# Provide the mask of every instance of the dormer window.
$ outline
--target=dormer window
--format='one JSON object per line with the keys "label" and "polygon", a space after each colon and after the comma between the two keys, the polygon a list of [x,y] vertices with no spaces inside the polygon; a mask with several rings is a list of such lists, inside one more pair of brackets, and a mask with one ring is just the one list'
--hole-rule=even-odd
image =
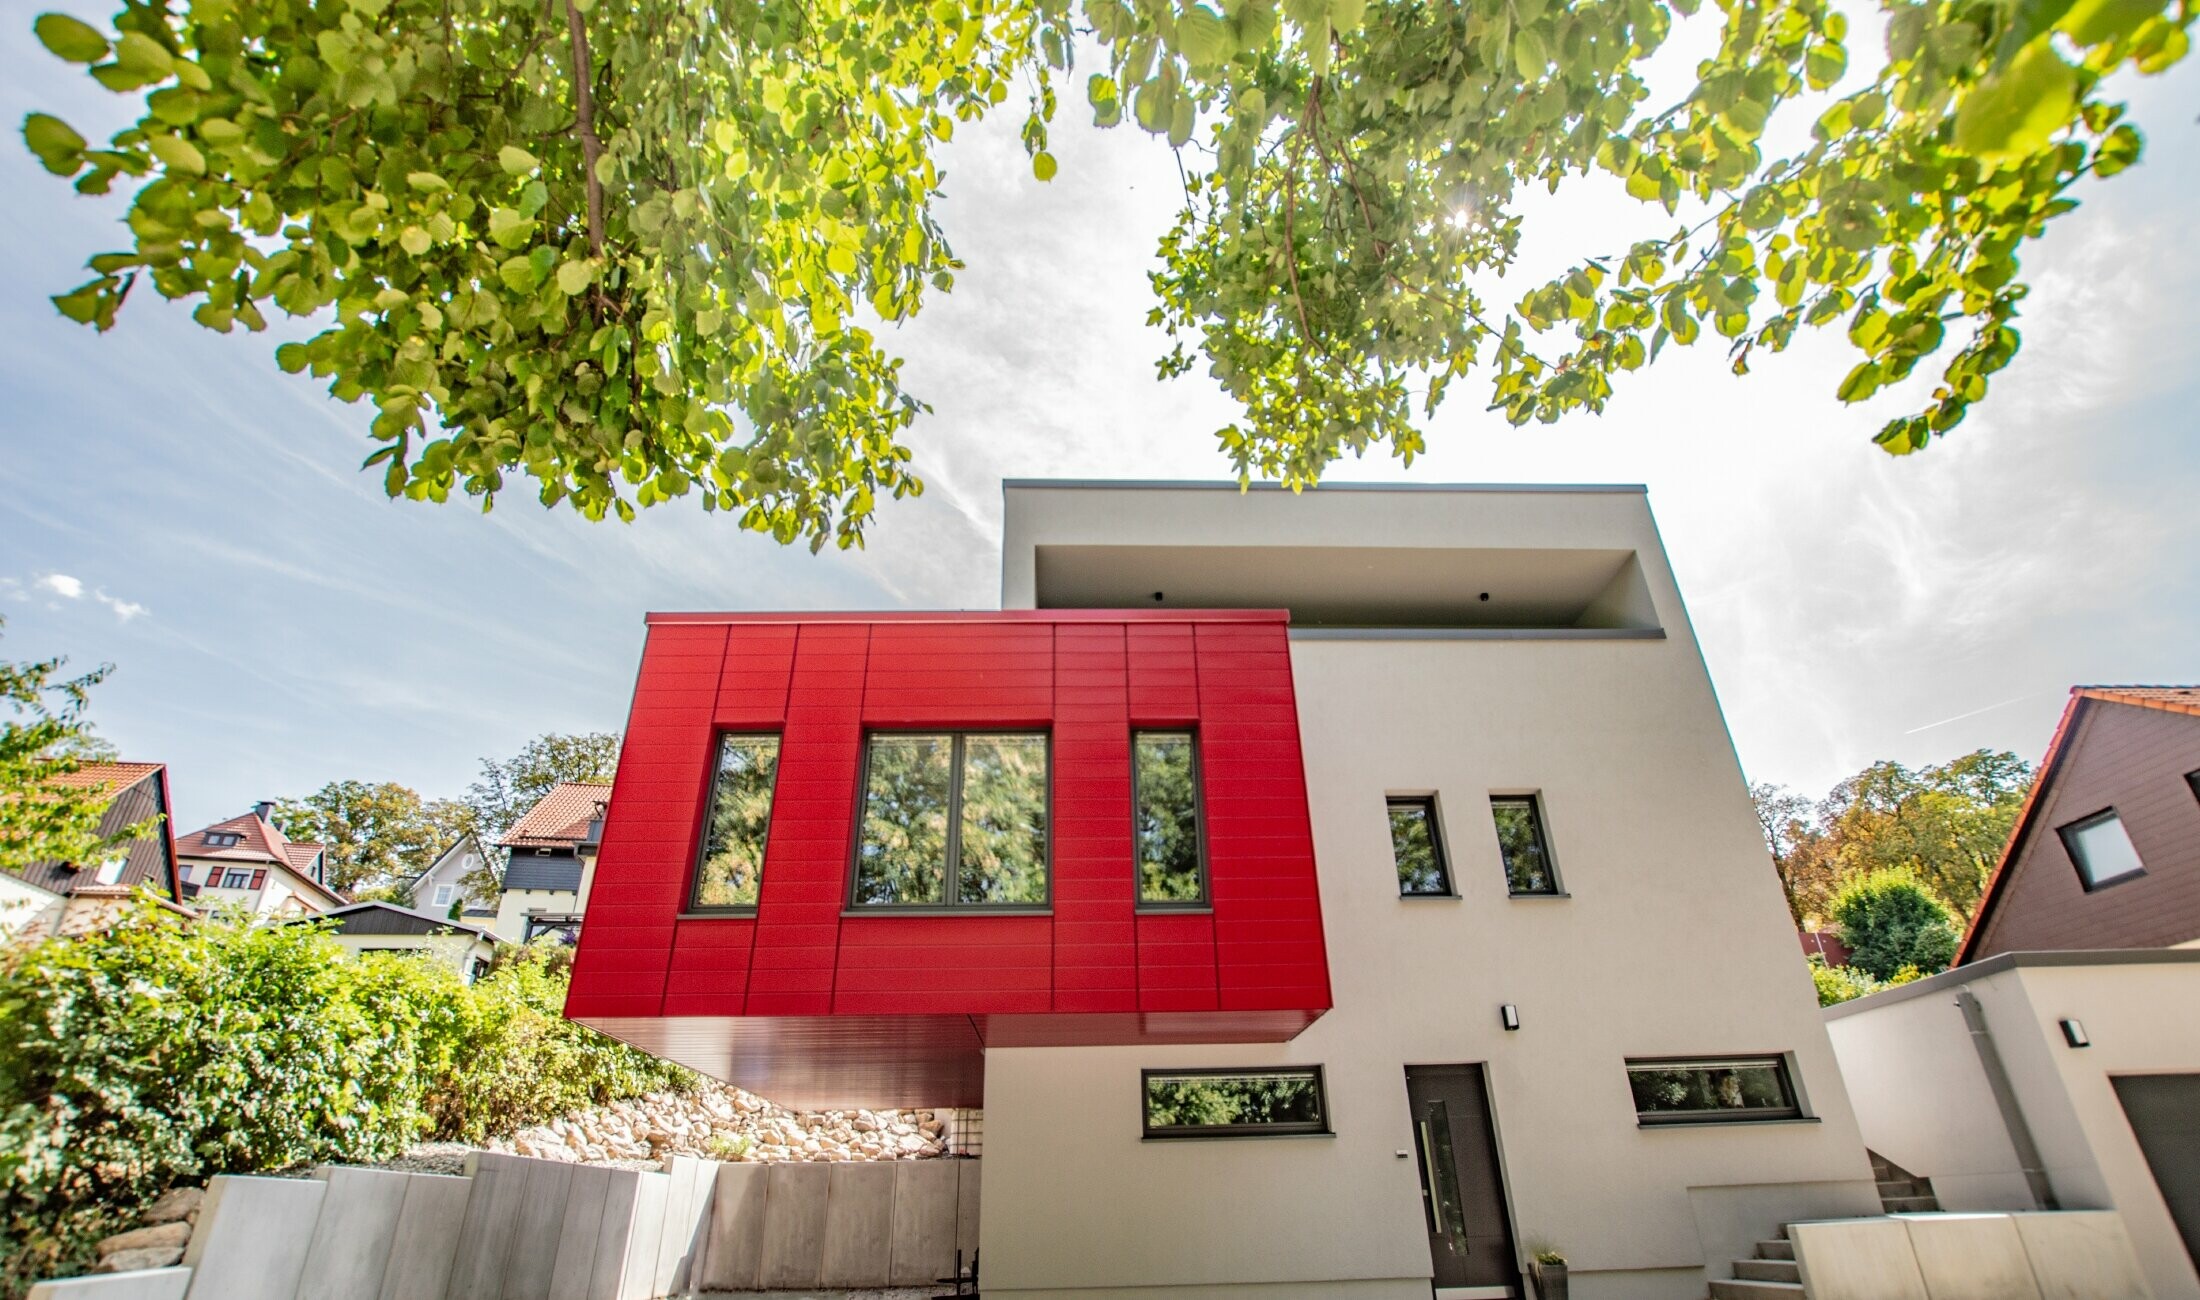
{"label": "dormer window", "polygon": [[205,836],[206,845],[210,848],[221,848],[234,847],[241,843],[241,834],[236,832],[208,832]]}

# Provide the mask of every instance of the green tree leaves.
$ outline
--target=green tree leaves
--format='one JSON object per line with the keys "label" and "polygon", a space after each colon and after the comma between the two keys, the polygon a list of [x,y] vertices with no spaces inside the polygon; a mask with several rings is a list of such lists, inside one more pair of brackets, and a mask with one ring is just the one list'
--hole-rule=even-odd
{"label": "green tree leaves", "polygon": [[2045,39],[2026,45],[2008,66],[1981,80],[1965,98],[1955,120],[1955,141],[1958,147],[1990,163],[2026,157],[2044,148],[2055,132],[2069,124],[2078,91],[2078,74]]}

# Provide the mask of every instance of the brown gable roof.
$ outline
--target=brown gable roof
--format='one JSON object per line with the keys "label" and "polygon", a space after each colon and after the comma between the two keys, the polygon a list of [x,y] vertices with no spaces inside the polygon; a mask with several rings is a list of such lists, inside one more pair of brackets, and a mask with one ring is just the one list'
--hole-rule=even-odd
{"label": "brown gable roof", "polygon": [[609,783],[568,781],[559,783],[512,825],[499,842],[502,847],[572,847],[586,840],[590,823],[599,815],[599,806],[609,801],[613,786]]}
{"label": "brown gable roof", "polygon": [[[116,887],[126,891],[145,884],[173,899],[179,897],[171,828],[164,815],[168,806],[165,764],[136,762],[85,762],[74,771],[51,778],[51,783],[64,788],[101,791],[108,801],[97,830],[104,836],[113,835],[130,826],[157,817],[161,820],[144,837],[115,846],[127,861]],[[46,862],[30,864],[9,874],[52,893],[71,894],[97,887],[95,864]]]}
{"label": "brown gable roof", "polygon": [[2029,837],[2037,810],[2041,807],[2046,790],[2062,766],[2068,743],[2085,708],[2098,701],[2200,716],[2200,686],[2097,685],[2074,687],[2013,825],[2011,835],[1991,875],[1953,964],[1959,967],[1971,961],[1989,919],[2004,890],[2006,877]]}
{"label": "brown gable roof", "polygon": [[54,776],[51,783],[67,788],[92,789],[119,792],[161,769],[162,764],[133,762],[87,762],[72,772]]}

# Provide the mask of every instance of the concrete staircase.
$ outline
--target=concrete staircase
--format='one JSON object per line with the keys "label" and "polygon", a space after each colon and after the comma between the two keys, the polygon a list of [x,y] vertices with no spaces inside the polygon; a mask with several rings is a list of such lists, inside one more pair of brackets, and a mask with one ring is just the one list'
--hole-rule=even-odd
{"label": "concrete staircase", "polygon": [[1792,1242],[1787,1239],[1787,1229],[1783,1225],[1779,1239],[1757,1241],[1754,1258],[1733,1260],[1734,1279],[1713,1281],[1709,1283],[1711,1300],[1763,1300],[1783,1297],[1794,1300],[1804,1295]]}
{"label": "concrete staircase", "polygon": [[1889,1214],[1906,1213],[1938,1213],[1941,1209],[1928,1178],[1911,1174],[1877,1153],[1868,1151],[1884,1212]]}

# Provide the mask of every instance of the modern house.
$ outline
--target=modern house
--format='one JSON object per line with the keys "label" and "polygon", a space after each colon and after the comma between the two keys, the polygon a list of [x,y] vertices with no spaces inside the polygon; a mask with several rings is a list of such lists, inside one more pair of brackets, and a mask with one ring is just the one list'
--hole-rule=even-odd
{"label": "modern house", "polygon": [[87,763],[56,779],[61,786],[102,792],[108,800],[98,825],[102,837],[113,837],[130,828],[150,823],[150,828],[134,838],[116,844],[104,859],[96,863],[41,862],[13,872],[0,872],[0,939],[83,933],[106,927],[143,888],[174,907],[184,900],[172,827],[165,765],[157,763]]}
{"label": "modern house", "polygon": [[498,842],[507,852],[502,892],[492,928],[499,939],[524,944],[547,935],[572,944],[579,934],[597,856],[606,805],[613,790],[609,783],[567,781],[558,783],[508,829]]}
{"label": "modern house", "polygon": [[999,612],[652,614],[567,1011],[572,1018],[786,1104],[984,1108],[983,1282],[988,1297],[1517,1297],[1531,1248],[1563,1250],[1583,1300],[1695,1300],[1788,1219],[1877,1213],[1876,1184],[1710,682],[1641,488],[1324,487],[1304,495],[1215,484],[1009,483]]}
{"label": "modern house", "polygon": [[331,911],[351,901],[327,883],[325,845],[291,841],[272,823],[273,803],[262,801],[252,811],[178,838],[176,848],[186,889],[198,907],[240,906],[255,917],[277,919]]}
{"label": "modern house", "polygon": [[298,918],[290,924],[333,922],[332,938],[354,953],[383,952],[417,954],[454,970],[469,985],[488,970],[495,948],[495,936],[478,926],[455,922],[439,914],[430,914],[383,901],[368,901],[344,906],[316,916]]}
{"label": "modern house", "polygon": [[1949,1210],[2113,1209],[2119,1212],[2156,1300],[2200,1300],[2200,979],[2200,687],[2103,686],[2074,689],[1953,970],[1826,1010],[1829,1029],[1867,1143],[1897,1166],[1928,1179],[1940,1206]]}
{"label": "modern house", "polygon": [[454,902],[461,905],[460,918],[479,927],[492,923],[497,913],[496,903],[470,896],[465,882],[471,877],[490,871],[489,855],[473,832],[467,832],[445,848],[431,864],[403,884],[412,909],[438,917],[447,917]]}

